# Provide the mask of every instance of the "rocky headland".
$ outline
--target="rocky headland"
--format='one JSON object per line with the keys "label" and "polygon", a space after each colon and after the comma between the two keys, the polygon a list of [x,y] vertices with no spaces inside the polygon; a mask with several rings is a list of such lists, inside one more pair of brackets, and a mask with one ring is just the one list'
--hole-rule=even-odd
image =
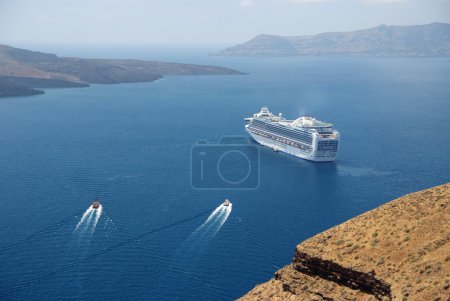
{"label": "rocky headland", "polygon": [[39,94],[45,93],[39,88],[62,87],[86,87],[90,84],[107,84],[149,82],[156,80],[166,75],[214,75],[243,74],[240,72],[229,68],[214,66],[187,64],[127,59],[87,59],[60,57],[54,54],[45,53],[16,48],[5,45],[0,45],[0,97]]}
{"label": "rocky headland", "polygon": [[422,301],[427,300],[450,301],[450,183],[410,194],[394,200],[317,235],[297,245],[292,263],[274,273],[274,278],[256,287],[239,300],[245,301],[258,300],[408,300]]}

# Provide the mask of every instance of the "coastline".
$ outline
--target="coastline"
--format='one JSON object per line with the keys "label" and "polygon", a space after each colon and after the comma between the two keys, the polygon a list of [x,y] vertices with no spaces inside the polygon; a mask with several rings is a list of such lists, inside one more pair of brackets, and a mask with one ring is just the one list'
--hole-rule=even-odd
{"label": "coastline", "polygon": [[22,96],[44,94],[43,88],[87,87],[91,84],[112,84],[129,83],[152,82],[168,75],[244,75],[245,73],[225,67],[205,65],[129,59],[92,59],[65,57],[60,57],[54,54],[45,53],[16,48],[5,45],[0,45],[0,97]]}

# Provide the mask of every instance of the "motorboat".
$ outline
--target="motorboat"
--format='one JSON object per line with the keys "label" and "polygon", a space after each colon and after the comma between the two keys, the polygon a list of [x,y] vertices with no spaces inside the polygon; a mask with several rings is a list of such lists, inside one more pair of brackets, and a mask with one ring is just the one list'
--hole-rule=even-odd
{"label": "motorboat", "polygon": [[93,209],[98,209],[100,207],[100,203],[97,198],[96,198],[92,204]]}

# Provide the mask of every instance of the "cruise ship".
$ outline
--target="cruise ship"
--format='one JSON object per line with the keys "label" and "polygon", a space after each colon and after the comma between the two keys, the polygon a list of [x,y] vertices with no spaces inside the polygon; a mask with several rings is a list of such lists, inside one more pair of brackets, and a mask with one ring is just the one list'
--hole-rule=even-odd
{"label": "cruise ship", "polygon": [[319,162],[334,161],[337,155],[340,135],[338,131],[334,129],[332,124],[320,121],[310,116],[306,116],[300,117],[294,120],[288,120],[282,117],[281,113],[277,116],[271,113],[267,107],[262,107],[260,112],[255,114],[251,117],[244,119],[249,122],[245,127],[247,131],[255,141],[271,148],[275,151],[281,151],[307,160]]}

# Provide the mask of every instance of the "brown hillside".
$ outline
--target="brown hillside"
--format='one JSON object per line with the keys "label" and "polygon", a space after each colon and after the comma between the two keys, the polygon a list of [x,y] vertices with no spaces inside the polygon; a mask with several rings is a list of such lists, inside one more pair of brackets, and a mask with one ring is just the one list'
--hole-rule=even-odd
{"label": "brown hillside", "polygon": [[407,195],[388,203],[317,235],[301,243],[297,247],[292,263],[276,272],[274,279],[257,286],[242,298],[243,301],[252,300],[435,300],[450,300],[450,183]]}

